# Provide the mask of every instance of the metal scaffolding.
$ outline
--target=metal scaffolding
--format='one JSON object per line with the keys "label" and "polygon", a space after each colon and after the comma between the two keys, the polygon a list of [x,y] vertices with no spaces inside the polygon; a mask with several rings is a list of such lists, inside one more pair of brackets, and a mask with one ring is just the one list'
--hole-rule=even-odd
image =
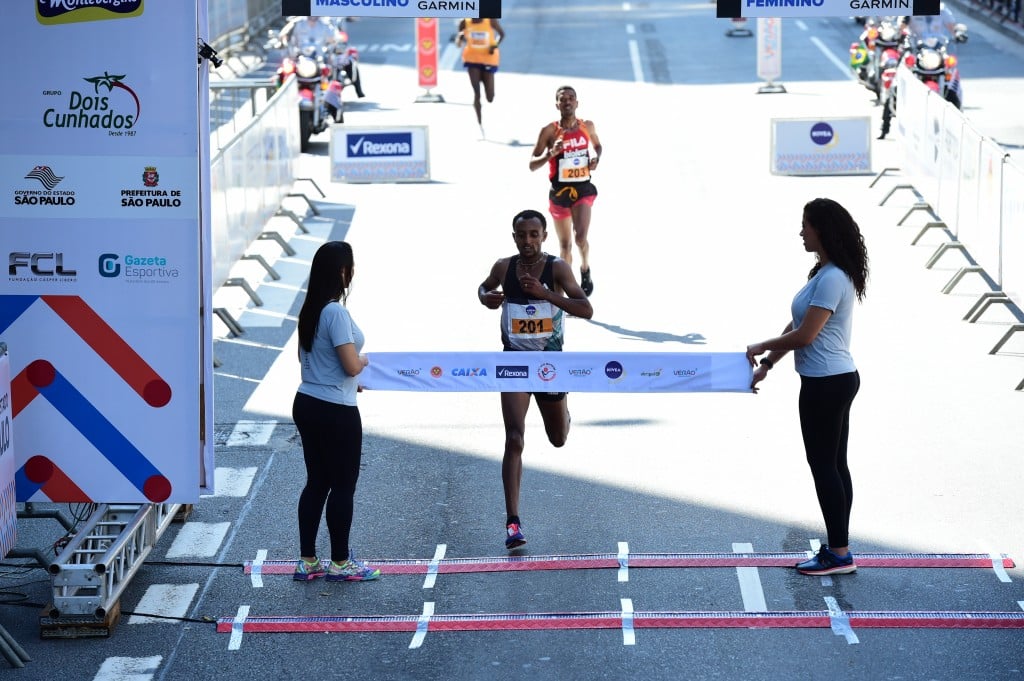
{"label": "metal scaffolding", "polygon": [[52,578],[52,601],[40,619],[42,637],[106,636],[119,615],[119,597],[130,580],[179,511],[180,504],[99,504],[94,512],[48,568]]}

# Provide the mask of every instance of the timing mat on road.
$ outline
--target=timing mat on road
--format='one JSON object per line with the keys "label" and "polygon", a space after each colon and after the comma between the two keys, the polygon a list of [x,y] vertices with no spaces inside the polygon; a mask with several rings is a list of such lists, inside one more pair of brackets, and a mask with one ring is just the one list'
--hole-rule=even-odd
{"label": "timing mat on road", "polygon": [[[622,553],[417,559],[371,559],[364,562],[386,574],[443,574],[548,570],[647,568],[674,568],[793,567],[795,563],[808,559],[808,552],[767,552],[723,553]],[[872,568],[987,568],[999,571],[1015,567],[1014,561],[1005,554],[907,553],[856,553],[857,567]],[[245,574],[262,575],[290,574],[294,571],[295,559],[283,560],[245,561],[244,566]]]}
{"label": "timing mat on road", "polygon": [[836,628],[838,619],[848,628],[953,629],[1024,629],[1024,612],[878,611],[854,611],[839,613],[831,611],[786,611],[748,612],[744,611],[694,612],[604,612],[434,615],[425,609],[424,615],[306,616],[301,617],[271,616],[220,618],[217,623],[217,633],[329,633],[475,631],[606,629],[683,628]]}

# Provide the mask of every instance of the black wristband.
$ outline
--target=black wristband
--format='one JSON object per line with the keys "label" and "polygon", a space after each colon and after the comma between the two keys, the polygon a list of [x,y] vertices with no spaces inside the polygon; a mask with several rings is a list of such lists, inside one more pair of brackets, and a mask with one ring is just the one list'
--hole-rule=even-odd
{"label": "black wristband", "polygon": [[770,371],[774,367],[774,363],[767,357],[765,357],[760,360],[759,364],[767,367]]}

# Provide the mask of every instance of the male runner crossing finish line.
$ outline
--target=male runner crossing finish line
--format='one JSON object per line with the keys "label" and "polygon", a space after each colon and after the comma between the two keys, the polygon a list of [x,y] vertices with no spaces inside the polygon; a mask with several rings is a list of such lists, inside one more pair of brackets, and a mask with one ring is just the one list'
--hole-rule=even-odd
{"label": "male runner crossing finish line", "polygon": [[[478,289],[478,299],[489,309],[501,309],[501,335],[504,351],[562,351],[564,337],[563,314],[589,319],[593,316],[592,306],[574,276],[570,266],[564,259],[543,253],[542,246],[547,237],[546,220],[543,214],[534,210],[523,210],[513,218],[513,237],[519,254],[497,260]],[[525,418],[530,405],[531,392],[501,392],[501,404],[505,433],[502,475],[506,508],[506,549],[513,549],[526,543],[519,515],[519,497],[522,475],[522,458],[525,436]],[[532,393],[540,411],[548,438],[553,446],[560,447],[566,443],[571,421],[565,393],[538,393]]]}

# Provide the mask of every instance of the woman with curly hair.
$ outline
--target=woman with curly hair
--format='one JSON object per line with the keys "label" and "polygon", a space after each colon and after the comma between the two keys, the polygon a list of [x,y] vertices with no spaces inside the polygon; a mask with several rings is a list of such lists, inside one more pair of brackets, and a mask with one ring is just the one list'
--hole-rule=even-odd
{"label": "woman with curly hair", "polygon": [[856,571],[853,555],[849,550],[849,522],[853,491],[847,460],[850,408],[860,386],[860,378],[850,352],[853,304],[864,297],[868,272],[868,255],[859,227],[845,208],[831,199],[817,198],[804,205],[801,235],[806,251],[816,253],[817,261],[810,271],[807,284],[796,294],[791,305],[792,320],[779,336],[747,346],[746,355],[755,368],[751,387],[756,392],[756,386],[787,352],[794,351],[795,368],[800,376],[799,410],[802,438],[827,532],[828,544],[821,547],[817,555],[794,566],[800,573],[812,575],[846,574]]}

